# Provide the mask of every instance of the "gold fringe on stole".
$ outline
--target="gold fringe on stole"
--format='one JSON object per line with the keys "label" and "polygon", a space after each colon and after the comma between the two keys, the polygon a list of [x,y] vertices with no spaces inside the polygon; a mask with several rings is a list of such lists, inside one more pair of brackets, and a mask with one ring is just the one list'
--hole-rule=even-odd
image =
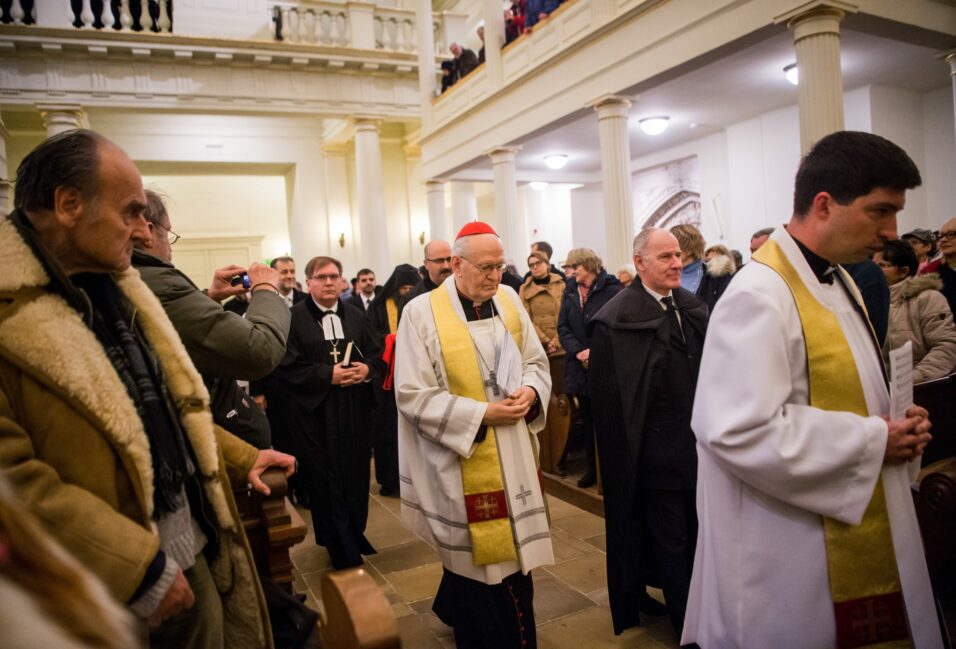
{"label": "gold fringe on stole", "polygon": [[396,334],[398,325],[398,309],[394,298],[390,297],[386,299],[386,307],[389,330],[389,334]]}
{"label": "gold fringe on stole", "polygon": [[[460,458],[463,486],[475,565],[486,565],[518,559],[508,510],[494,426],[487,426],[487,434],[470,458]],[[483,402],[487,401],[475,347],[466,324],[454,310],[448,288],[441,286],[429,294],[432,311],[449,383],[449,391],[455,395]],[[520,318],[512,300],[499,288],[496,303],[499,307],[507,329],[521,350],[522,335]],[[475,510],[479,513],[480,520],[473,520]]]}
{"label": "gold fringe on stole", "polygon": [[[881,613],[899,603],[898,614],[903,616],[901,590],[883,484],[880,477],[860,525],[854,526],[824,517],[823,521],[832,599],[837,619],[838,647],[859,647],[900,648],[912,646],[908,639],[895,638],[887,641],[867,635],[865,619],[882,617]],[[788,286],[794,299],[801,322],[807,351],[810,405],[824,410],[850,412],[863,416],[869,415],[861,382],[853,355],[836,315],[816,300],[776,242],[769,240],[754,254],[753,259],[768,266],[778,273]],[[901,631],[909,638],[904,618]],[[853,281],[840,269],[844,281]]]}

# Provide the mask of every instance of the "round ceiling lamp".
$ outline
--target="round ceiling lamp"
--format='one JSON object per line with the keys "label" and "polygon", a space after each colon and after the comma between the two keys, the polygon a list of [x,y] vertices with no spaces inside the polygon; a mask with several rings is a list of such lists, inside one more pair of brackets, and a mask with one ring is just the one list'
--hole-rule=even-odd
{"label": "round ceiling lamp", "polygon": [[544,157],[544,162],[549,169],[556,170],[562,169],[568,163],[568,156],[561,154],[552,154]]}
{"label": "round ceiling lamp", "polygon": [[537,181],[533,181],[528,184],[533,190],[537,191],[541,191],[545,190],[548,186],[548,182]]}
{"label": "round ceiling lamp", "polygon": [[798,85],[799,81],[798,69],[796,63],[791,64],[786,66],[783,69],[786,79],[794,86]]}
{"label": "round ceiling lamp", "polygon": [[639,120],[639,126],[643,132],[649,135],[658,135],[662,133],[667,129],[669,122],[669,117],[665,116],[659,116],[655,117],[650,117]]}

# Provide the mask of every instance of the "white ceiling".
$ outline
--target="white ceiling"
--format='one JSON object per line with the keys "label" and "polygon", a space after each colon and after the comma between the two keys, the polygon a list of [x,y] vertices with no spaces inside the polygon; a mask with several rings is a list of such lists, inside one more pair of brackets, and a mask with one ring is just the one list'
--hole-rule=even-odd
{"label": "white ceiling", "polygon": [[[756,115],[797,103],[797,88],[786,81],[782,68],[795,61],[792,35],[787,31],[773,30],[767,37],[754,44],[670,80],[653,80],[619,93],[635,98],[631,111],[631,157],[635,158],[699,138]],[[845,90],[876,84],[926,92],[950,83],[948,64],[936,58],[939,50],[845,29],[841,33],[841,57]],[[517,142],[522,146],[516,161],[519,180],[537,179],[556,181],[583,180],[601,171],[597,119],[592,110],[583,110],[570,116],[561,124],[547,127]],[[669,128],[662,135],[648,136],[638,128],[638,119],[665,114],[671,118]],[[464,179],[490,179],[490,162],[485,157],[453,177]],[[570,160],[561,173],[548,170],[542,158],[553,153],[567,154]]]}

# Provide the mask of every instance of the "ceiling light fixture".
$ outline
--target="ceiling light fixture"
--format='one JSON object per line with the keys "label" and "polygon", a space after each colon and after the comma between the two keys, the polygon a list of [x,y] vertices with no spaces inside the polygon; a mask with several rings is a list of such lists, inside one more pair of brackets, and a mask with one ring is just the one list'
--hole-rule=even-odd
{"label": "ceiling light fixture", "polygon": [[669,122],[669,117],[665,116],[659,116],[655,117],[650,117],[639,120],[639,126],[643,132],[649,135],[657,135],[662,133],[667,129]]}
{"label": "ceiling light fixture", "polygon": [[567,164],[568,156],[561,154],[556,154],[552,155],[544,156],[544,162],[549,169],[556,170],[560,170]]}
{"label": "ceiling light fixture", "polygon": [[796,63],[791,64],[786,66],[783,69],[786,79],[794,86],[798,85],[799,81],[798,69]]}
{"label": "ceiling light fixture", "polygon": [[533,190],[537,191],[541,191],[545,190],[548,186],[548,182],[537,181],[533,181],[528,184]]}

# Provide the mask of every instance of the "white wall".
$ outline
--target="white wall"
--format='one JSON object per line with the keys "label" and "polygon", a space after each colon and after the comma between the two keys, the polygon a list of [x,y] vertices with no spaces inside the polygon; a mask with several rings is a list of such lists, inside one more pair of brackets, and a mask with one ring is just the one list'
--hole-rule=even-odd
{"label": "white wall", "polygon": [[[604,217],[603,193],[600,183],[586,185],[570,191],[571,222],[572,236],[572,248],[586,247],[595,250],[603,260],[607,255],[607,244]],[[556,261],[560,261],[562,257],[556,255]]]}
{"label": "white wall", "polygon": [[564,259],[568,251],[573,248],[572,217],[572,206],[571,195],[573,190],[568,185],[550,184],[541,191],[533,189],[528,185],[521,186],[518,191],[519,221],[523,226],[519,242],[514,246],[519,255],[514,259],[519,271],[523,274],[527,269],[527,256],[521,256],[530,251],[530,244],[536,241],[546,241],[553,247],[552,261],[556,262]]}
{"label": "white wall", "polygon": [[921,225],[936,230],[947,220],[956,216],[956,126],[954,122],[953,92],[949,86],[922,95],[924,151],[924,163],[920,168],[926,192],[926,218]]}

